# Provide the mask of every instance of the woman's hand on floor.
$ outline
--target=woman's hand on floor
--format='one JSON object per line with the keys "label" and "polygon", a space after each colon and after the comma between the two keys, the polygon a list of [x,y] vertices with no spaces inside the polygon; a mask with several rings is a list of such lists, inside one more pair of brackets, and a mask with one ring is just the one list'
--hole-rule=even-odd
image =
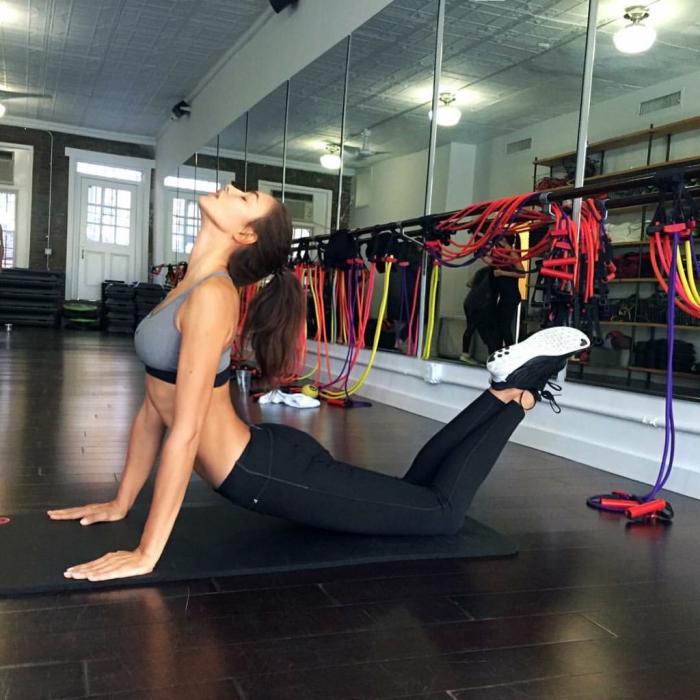
{"label": "woman's hand on floor", "polygon": [[132,577],[152,573],[156,562],[151,558],[146,557],[140,550],[137,549],[131,552],[127,551],[121,551],[109,553],[99,559],[69,568],[63,573],[66,578],[87,580],[93,582]]}
{"label": "woman's hand on floor", "polygon": [[112,522],[120,520],[126,516],[128,511],[121,506],[115,501],[105,503],[91,504],[83,506],[65,509],[47,511],[48,516],[53,520],[80,520],[80,525],[89,525],[100,522]]}

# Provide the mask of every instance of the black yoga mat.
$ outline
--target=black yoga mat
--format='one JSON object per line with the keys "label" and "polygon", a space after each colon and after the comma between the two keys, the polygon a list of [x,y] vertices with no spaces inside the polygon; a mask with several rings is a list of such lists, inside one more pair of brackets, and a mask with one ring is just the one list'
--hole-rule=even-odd
{"label": "black yoga mat", "polygon": [[138,544],[148,511],[145,507],[135,507],[124,521],[82,527],[78,522],[53,522],[42,512],[10,516],[10,523],[0,526],[0,596],[121,585],[134,585],[269,572],[277,572],[406,560],[508,556],[518,553],[513,543],[488,527],[468,518],[462,531],[456,535],[435,537],[351,535],[306,527],[223,503],[219,505],[183,507],[168,545],[154,572],[147,576],[101,583],[64,579],[63,572],[70,566],[92,560],[110,551],[134,549]]}

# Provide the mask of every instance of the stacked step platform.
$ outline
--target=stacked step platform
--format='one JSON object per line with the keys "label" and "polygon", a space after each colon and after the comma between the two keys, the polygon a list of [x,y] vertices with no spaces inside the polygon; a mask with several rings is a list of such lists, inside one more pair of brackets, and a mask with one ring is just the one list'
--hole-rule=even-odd
{"label": "stacked step platform", "polygon": [[0,323],[27,326],[56,326],[60,323],[65,284],[65,275],[61,272],[44,271],[12,268],[3,270],[0,276]]}
{"label": "stacked step platform", "polygon": [[137,324],[151,312],[166,296],[168,289],[160,284],[137,283],[130,285],[120,281],[108,280],[102,284],[103,328],[110,333],[133,333]]}

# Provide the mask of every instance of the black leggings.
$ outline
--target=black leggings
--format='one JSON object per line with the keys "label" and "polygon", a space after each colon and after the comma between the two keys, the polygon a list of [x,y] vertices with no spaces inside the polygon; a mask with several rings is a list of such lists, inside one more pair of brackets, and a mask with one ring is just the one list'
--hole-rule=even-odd
{"label": "black leggings", "polygon": [[515,342],[513,332],[513,326],[521,300],[517,279],[505,277],[498,277],[494,279],[494,286],[498,293],[497,312],[497,320],[499,332],[499,338],[498,347],[513,345]]}
{"label": "black leggings", "polygon": [[217,491],[232,502],[247,509],[316,527],[352,533],[384,535],[428,535],[451,534],[460,530],[475,494],[491,470],[511,435],[524,416],[523,409],[515,402],[503,403],[487,390],[426,443],[403,478],[387,476],[338,461],[310,435],[291,427],[275,424],[251,425],[251,440],[229,475]]}

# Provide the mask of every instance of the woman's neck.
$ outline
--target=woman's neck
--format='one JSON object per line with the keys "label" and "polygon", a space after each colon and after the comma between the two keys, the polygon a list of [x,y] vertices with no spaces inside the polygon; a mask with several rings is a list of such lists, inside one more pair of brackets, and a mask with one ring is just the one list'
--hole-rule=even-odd
{"label": "woman's neck", "polygon": [[188,274],[194,279],[198,279],[212,273],[219,271],[227,271],[228,267],[228,255],[226,251],[222,251],[220,246],[214,245],[204,229],[199,232],[189,257],[188,266]]}

